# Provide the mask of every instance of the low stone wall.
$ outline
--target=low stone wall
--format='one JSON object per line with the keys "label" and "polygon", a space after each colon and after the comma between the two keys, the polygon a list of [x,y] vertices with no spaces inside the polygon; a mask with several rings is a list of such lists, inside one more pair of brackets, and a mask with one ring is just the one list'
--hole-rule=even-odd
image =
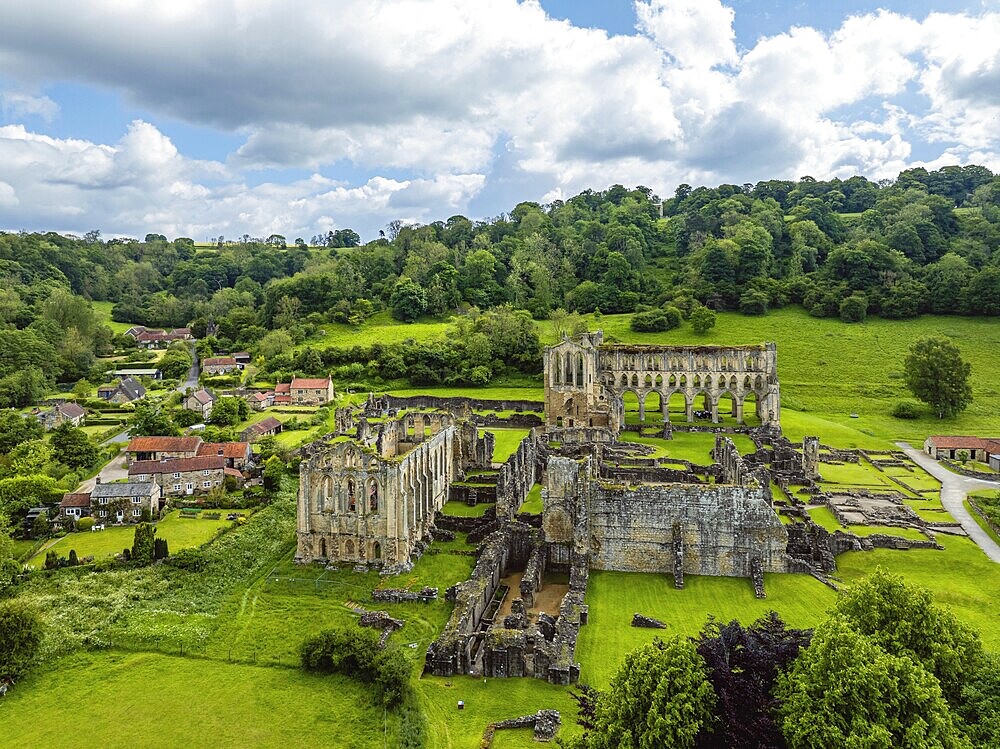
{"label": "low stone wall", "polygon": [[449,500],[454,501],[461,502],[471,506],[482,503],[497,503],[497,489],[496,485],[490,485],[472,486],[465,484],[457,484],[453,483],[449,490]]}
{"label": "low stone wall", "polygon": [[524,412],[544,412],[544,401],[512,400],[491,400],[462,397],[443,397],[424,395],[405,397],[386,394],[378,397],[376,401],[388,408],[397,410],[410,409],[444,409],[456,413],[466,409],[474,411],[501,412],[505,411]]}
{"label": "low stone wall", "polygon": [[494,414],[487,414],[485,415],[474,413],[471,418],[478,426],[485,427],[514,428],[527,428],[529,429],[542,426],[544,423],[543,419],[538,414],[532,413],[515,413],[507,417],[500,417]]}
{"label": "low stone wall", "polygon": [[492,524],[496,518],[494,508],[488,508],[482,517],[451,516],[443,514],[439,511],[435,514],[434,527],[454,532],[470,533],[484,526]]}
{"label": "low stone wall", "polygon": [[534,728],[534,733],[533,737],[535,741],[548,742],[555,738],[561,726],[561,716],[557,710],[540,710],[536,714],[519,717],[497,722],[491,723],[486,727],[479,749],[489,749],[492,745],[496,731],[508,729]]}
{"label": "low stone wall", "polygon": [[960,464],[947,459],[941,458],[939,462],[954,472],[967,477],[990,481],[1000,481],[1000,474],[996,473],[978,471],[964,467]]}

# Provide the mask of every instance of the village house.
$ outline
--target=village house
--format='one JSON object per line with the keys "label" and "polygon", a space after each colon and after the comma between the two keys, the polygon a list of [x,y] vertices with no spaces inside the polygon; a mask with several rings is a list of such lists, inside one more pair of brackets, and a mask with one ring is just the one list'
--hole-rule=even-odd
{"label": "village house", "polygon": [[226,468],[243,472],[248,468],[252,460],[252,451],[249,442],[231,442],[227,443],[203,443],[198,447],[197,457],[214,456],[222,456],[225,460]]}
{"label": "village house", "polygon": [[129,480],[152,481],[158,484],[162,491],[163,497],[182,496],[208,492],[224,483],[226,465],[226,457],[220,455],[137,461],[129,466]]}
{"label": "village house", "polygon": [[291,387],[290,383],[277,383],[274,390],[273,405],[277,406],[282,405],[291,405]]}
{"label": "village house", "polygon": [[133,438],[126,448],[127,463],[131,464],[138,461],[156,461],[171,458],[188,458],[197,456],[198,450],[203,441],[201,437],[194,436],[184,437],[141,436]]}
{"label": "village house", "polygon": [[966,459],[988,464],[990,454],[1000,454],[1000,438],[984,438],[969,436],[946,436],[929,436],[924,443],[924,449],[927,454],[937,459],[960,460],[960,453],[966,453]]}
{"label": "village house", "polygon": [[242,352],[235,352],[231,355],[241,366],[245,366],[251,363],[251,355],[247,352]]}
{"label": "village house", "polygon": [[241,370],[242,366],[232,357],[209,357],[202,360],[202,372],[208,375],[222,375]]}
{"label": "village house", "polygon": [[114,403],[122,404],[131,402],[142,399],[146,393],[146,389],[137,380],[132,377],[126,377],[115,383],[104,385],[98,387],[97,394],[99,398]]}
{"label": "village house", "polygon": [[140,348],[153,349],[160,349],[168,347],[172,342],[179,341],[192,340],[193,337],[189,328],[177,328],[170,331],[155,329],[149,329],[142,326],[135,326],[126,331],[124,335],[132,337]]}
{"label": "village house", "polygon": [[86,414],[86,410],[74,402],[65,402],[57,405],[50,409],[46,409],[38,413],[37,417],[45,430],[50,430],[64,423],[69,423],[76,427],[80,426],[84,421]]}
{"label": "village house", "polygon": [[182,404],[185,409],[198,413],[204,421],[210,417],[214,403],[216,399],[212,393],[205,389],[201,389],[193,392],[184,399]]}
{"label": "village house", "polygon": [[64,495],[60,503],[59,510],[59,517],[68,520],[70,519],[77,520],[91,515],[91,494],[88,492],[81,492],[77,493],[68,493]]}
{"label": "village house", "polygon": [[90,505],[91,515],[99,521],[122,523],[138,523],[146,509],[152,518],[158,517],[161,507],[162,488],[149,479],[140,479],[122,483],[97,483],[90,495]]}
{"label": "village house", "polygon": [[161,380],[163,375],[159,369],[155,368],[121,368],[123,369],[114,370],[108,373],[109,379],[120,378],[125,378],[129,377],[138,379],[144,377],[154,380]]}
{"label": "village house", "polygon": [[282,431],[282,423],[274,417],[268,417],[246,428],[241,434],[241,439],[251,443],[262,437],[275,435]]}
{"label": "village house", "polygon": [[291,404],[296,405],[319,405],[327,403],[333,400],[335,396],[332,380],[329,376],[325,378],[293,378],[290,386]]}
{"label": "village house", "polygon": [[274,399],[275,395],[273,391],[267,392],[255,392],[247,395],[246,399],[251,409],[255,411],[263,411],[275,404]]}

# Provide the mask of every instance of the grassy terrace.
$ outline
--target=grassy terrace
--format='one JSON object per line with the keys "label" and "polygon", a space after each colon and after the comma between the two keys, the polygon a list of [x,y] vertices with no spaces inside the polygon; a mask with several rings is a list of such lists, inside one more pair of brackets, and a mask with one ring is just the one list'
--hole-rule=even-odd
{"label": "grassy terrace", "polygon": [[[121,553],[123,548],[131,548],[134,536],[134,526],[107,527],[104,531],[73,532],[40,548],[27,564],[35,569],[42,566],[47,550],[55,550],[60,557],[68,557],[71,549],[75,549],[80,558],[92,555],[97,559]],[[201,518],[181,518],[176,510],[168,513],[165,518],[155,523],[158,537],[166,539],[171,552],[201,545],[216,535],[219,531],[232,527],[234,522],[225,520],[228,510],[205,511],[222,513],[217,521]],[[238,510],[243,514],[247,514],[246,510]]]}

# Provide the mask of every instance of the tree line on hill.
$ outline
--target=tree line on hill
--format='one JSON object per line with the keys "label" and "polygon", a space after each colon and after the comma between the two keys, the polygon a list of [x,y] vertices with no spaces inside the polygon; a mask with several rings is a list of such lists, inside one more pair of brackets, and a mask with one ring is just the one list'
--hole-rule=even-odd
{"label": "tree line on hill", "polygon": [[[474,308],[489,310],[507,306],[541,320],[561,312],[637,313],[637,329],[654,330],[678,324],[677,314],[708,330],[713,310],[737,310],[756,315],[787,304],[800,304],[812,314],[856,321],[870,314],[899,319],[924,313],[1000,315],[1000,178],[981,166],[906,170],[894,181],[874,183],[865,178],[778,180],[711,188],[680,185],[672,197],[662,201],[648,189],[616,186],[543,205],[524,201],[507,214],[476,223],[461,215],[419,227],[393,222],[383,236],[365,244],[348,228],[312,239],[324,245],[312,248],[299,238],[290,246],[278,234],[261,240],[248,237],[199,249],[190,238],[101,239],[95,230],[82,239],[54,234],[0,234],[0,389],[11,405],[25,402],[54,382],[72,382],[93,372],[95,358],[122,345],[85,301],[112,301],[114,321],[170,328],[190,325],[198,339],[213,333],[219,350],[286,351],[330,322],[358,324],[383,309],[402,322]],[[462,377],[470,383],[483,377],[469,368]]]}

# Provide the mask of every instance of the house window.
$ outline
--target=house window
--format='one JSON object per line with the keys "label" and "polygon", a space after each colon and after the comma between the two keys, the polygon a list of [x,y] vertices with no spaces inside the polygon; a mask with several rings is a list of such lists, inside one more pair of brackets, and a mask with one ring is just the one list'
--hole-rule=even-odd
{"label": "house window", "polygon": [[211,481],[203,481],[202,484],[203,488],[210,488],[211,486]]}
{"label": "house window", "polygon": [[106,510],[99,510],[99,516],[102,517],[107,517],[108,513],[108,511]]}
{"label": "house window", "polygon": [[108,498],[104,497],[100,497],[102,498],[99,498],[99,504],[105,505],[108,504]]}
{"label": "house window", "polygon": [[180,491],[181,489],[181,485],[180,483],[177,483],[173,484],[173,490],[176,491]]}
{"label": "house window", "polygon": [[132,512],[133,517],[140,517],[141,515],[141,509],[137,508],[134,508]]}
{"label": "house window", "polygon": [[174,472],[172,475],[172,477],[176,479],[181,477],[179,472]]}
{"label": "house window", "polygon": [[209,469],[205,469],[207,470],[203,470],[203,476],[210,476],[211,474],[211,470]]}
{"label": "house window", "polygon": [[145,474],[142,474],[138,475],[137,479],[140,483],[148,481],[147,480],[147,475]]}
{"label": "house window", "polygon": [[141,497],[136,496],[132,496],[131,500],[133,504],[140,504],[142,500],[141,501]]}

